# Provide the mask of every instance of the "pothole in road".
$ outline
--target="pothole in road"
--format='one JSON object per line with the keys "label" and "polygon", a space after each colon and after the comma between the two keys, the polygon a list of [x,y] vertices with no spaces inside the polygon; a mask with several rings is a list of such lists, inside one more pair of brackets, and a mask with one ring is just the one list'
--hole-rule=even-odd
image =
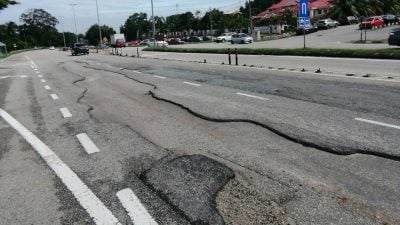
{"label": "pothole in road", "polygon": [[191,156],[182,156],[169,160],[164,161],[142,174],[141,179],[152,189],[157,192],[160,196],[177,210],[181,212],[192,224],[206,224],[221,225],[226,224],[216,208],[215,197],[218,191],[222,189],[227,182],[234,177],[233,171],[229,168],[216,161],[201,155],[193,155]]}
{"label": "pothole in road", "polygon": [[217,207],[221,214],[224,218],[227,225],[240,225],[244,224],[249,225],[257,225],[261,224],[282,225],[282,224],[289,225],[295,224],[294,220],[287,216],[285,211],[276,203],[265,198],[252,189],[247,185],[240,182],[236,179],[233,179],[220,191],[216,199]]}

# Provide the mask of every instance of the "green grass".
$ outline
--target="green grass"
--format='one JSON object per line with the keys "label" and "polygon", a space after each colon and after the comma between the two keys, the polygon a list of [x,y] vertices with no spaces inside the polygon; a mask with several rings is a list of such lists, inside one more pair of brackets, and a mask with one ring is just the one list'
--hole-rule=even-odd
{"label": "green grass", "polygon": [[[390,59],[400,59],[400,48],[382,49],[334,49],[322,48],[290,49],[264,48],[255,49],[247,48],[239,48],[237,50],[239,55],[281,55],[304,56],[331,57],[358,58]],[[147,48],[143,50],[146,51],[174,52],[187,53],[202,53],[223,54],[228,54],[228,49],[195,48],[167,48]],[[234,51],[232,47],[231,52],[232,54]]]}

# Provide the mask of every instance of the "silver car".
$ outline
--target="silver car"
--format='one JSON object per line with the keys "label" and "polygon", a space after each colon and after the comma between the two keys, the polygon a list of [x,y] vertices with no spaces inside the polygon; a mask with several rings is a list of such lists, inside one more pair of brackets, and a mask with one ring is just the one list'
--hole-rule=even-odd
{"label": "silver car", "polygon": [[317,23],[318,29],[326,29],[335,28],[340,24],[336,21],[331,19],[322,19],[324,20],[319,20]]}
{"label": "silver car", "polygon": [[252,37],[248,35],[243,33],[238,33],[240,34],[236,34],[232,35],[231,44],[240,44],[251,43],[253,42],[253,38]]}

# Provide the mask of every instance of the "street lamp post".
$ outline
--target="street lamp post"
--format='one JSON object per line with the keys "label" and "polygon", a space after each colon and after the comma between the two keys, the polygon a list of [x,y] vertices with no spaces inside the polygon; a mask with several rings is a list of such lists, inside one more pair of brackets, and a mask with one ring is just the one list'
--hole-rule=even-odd
{"label": "street lamp post", "polygon": [[99,15],[98,0],[96,0],[97,16],[98,23],[99,33],[99,45],[97,49],[97,54],[98,52],[99,47],[101,47],[102,40],[102,36],[100,22]]}
{"label": "street lamp post", "polygon": [[155,35],[155,22],[154,13],[154,9],[153,0],[151,0],[152,14],[152,22],[153,38],[153,46],[156,47],[155,42],[156,44]]}
{"label": "street lamp post", "polygon": [[61,22],[62,28],[63,40],[64,44],[64,48],[66,48],[66,44],[65,33],[63,19],[65,17],[60,17],[62,18]]}
{"label": "street lamp post", "polygon": [[252,36],[253,34],[253,26],[252,13],[251,0],[248,1],[249,5],[249,11],[250,25],[250,30]]}
{"label": "street lamp post", "polygon": [[78,4],[70,4],[72,7],[74,19],[75,29],[76,35],[75,33],[76,37],[76,43],[77,43],[79,42],[78,37],[77,25],[76,20],[75,9],[74,7]]}

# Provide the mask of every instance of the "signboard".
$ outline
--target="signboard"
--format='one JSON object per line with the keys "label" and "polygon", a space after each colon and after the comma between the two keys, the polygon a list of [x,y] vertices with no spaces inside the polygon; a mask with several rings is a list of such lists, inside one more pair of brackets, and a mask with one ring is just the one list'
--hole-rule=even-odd
{"label": "signboard", "polygon": [[308,0],[300,0],[299,3],[299,27],[302,28],[309,27],[310,25],[309,9],[309,5]]}

